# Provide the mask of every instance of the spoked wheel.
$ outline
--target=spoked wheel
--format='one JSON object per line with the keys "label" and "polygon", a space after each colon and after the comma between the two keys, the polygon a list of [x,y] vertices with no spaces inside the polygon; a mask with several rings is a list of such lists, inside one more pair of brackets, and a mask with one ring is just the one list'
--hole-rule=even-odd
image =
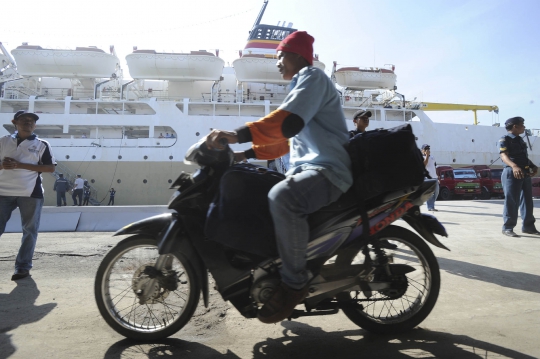
{"label": "spoked wheel", "polygon": [[[395,226],[388,226],[379,236],[379,241],[386,241],[398,247],[384,250],[391,266],[398,273],[391,276],[376,274],[371,278],[371,284],[375,286],[379,282],[391,282],[390,288],[371,291],[369,287],[364,288],[360,285],[361,290],[349,291],[340,293],[337,298],[343,311],[348,318],[356,324],[369,331],[380,334],[396,333],[408,330],[420,324],[428,315],[435,305],[440,290],[440,276],[438,263],[433,253],[425,242],[414,233],[404,228]],[[336,264],[343,265],[362,264],[373,260],[377,265],[377,258],[370,244],[369,260],[360,249],[356,254],[343,255],[336,258]]]}
{"label": "spoked wheel", "polygon": [[161,258],[164,262],[164,267],[162,271],[157,271],[154,266],[159,257],[156,240],[137,235],[122,241],[105,256],[97,271],[95,283],[95,297],[100,313],[108,324],[117,332],[129,338],[140,340],[153,340],[167,337],[175,333],[183,327],[192,316],[198,303],[200,286],[190,263],[181,255],[177,253],[169,254]]}

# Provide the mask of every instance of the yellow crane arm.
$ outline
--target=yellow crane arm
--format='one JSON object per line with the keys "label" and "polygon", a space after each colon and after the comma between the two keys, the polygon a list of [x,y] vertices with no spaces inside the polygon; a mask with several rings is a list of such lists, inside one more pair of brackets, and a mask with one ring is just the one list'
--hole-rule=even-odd
{"label": "yellow crane arm", "polygon": [[493,111],[496,113],[500,112],[498,106],[475,105],[463,104],[436,103],[432,103],[422,102],[420,108],[424,111],[458,111],[462,110],[465,111],[469,111],[469,110],[474,112],[474,124],[476,125],[478,124],[476,110],[486,110],[490,112]]}

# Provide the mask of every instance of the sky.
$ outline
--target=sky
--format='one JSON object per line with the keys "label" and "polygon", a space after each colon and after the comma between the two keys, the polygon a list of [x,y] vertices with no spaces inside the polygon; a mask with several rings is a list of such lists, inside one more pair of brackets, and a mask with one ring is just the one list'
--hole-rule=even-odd
{"label": "sky", "polygon": [[[540,0],[270,0],[261,23],[276,25],[280,21],[292,22],[294,28],[307,31],[315,38],[314,49],[330,74],[333,61],[337,61],[338,66],[381,67],[386,64],[395,64],[398,91],[409,100],[499,106],[499,114],[479,110],[478,117],[481,125],[491,125],[514,116],[524,116],[527,128],[540,129],[540,91],[539,87],[540,45]],[[220,50],[220,57],[231,63],[245,45],[248,34],[263,4],[263,0],[145,0],[95,0],[91,1],[27,0],[22,6],[28,10],[12,5],[13,16],[4,16],[0,24],[0,41],[9,51],[25,42],[47,48],[71,48],[94,45],[108,51],[109,45],[114,45],[118,56],[123,62],[124,78],[130,78],[125,58],[136,45],[140,49],[153,49],[159,52],[187,52],[193,50]],[[438,122],[473,124],[472,111],[447,112],[428,112],[429,117]]]}

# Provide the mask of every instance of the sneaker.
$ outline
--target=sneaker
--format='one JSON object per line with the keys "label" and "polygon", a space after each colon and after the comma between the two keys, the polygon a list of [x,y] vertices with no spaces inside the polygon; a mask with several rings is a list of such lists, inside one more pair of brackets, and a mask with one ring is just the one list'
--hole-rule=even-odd
{"label": "sneaker", "polygon": [[438,209],[432,208],[430,209],[427,210],[429,211],[438,211]]}
{"label": "sneaker", "polygon": [[258,313],[258,319],[262,322],[267,324],[280,322],[291,316],[295,307],[305,299],[309,291],[309,285],[306,285],[303,289],[297,290],[291,288],[282,282]]}
{"label": "sneaker", "polygon": [[524,230],[521,232],[525,234],[540,235],[540,232],[539,231],[535,229],[536,230],[526,231]]}
{"label": "sneaker", "polygon": [[510,237],[520,237],[520,236],[516,234],[513,230],[503,230],[502,233],[503,234]]}
{"label": "sneaker", "polygon": [[21,269],[17,269],[14,273],[11,278],[12,281],[14,281],[28,277],[30,272],[29,270]]}

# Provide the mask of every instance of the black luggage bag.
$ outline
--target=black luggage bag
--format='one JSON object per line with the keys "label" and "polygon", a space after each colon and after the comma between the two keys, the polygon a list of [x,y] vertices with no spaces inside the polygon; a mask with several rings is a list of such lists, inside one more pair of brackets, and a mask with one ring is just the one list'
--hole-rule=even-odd
{"label": "black luggage bag", "polygon": [[355,192],[360,200],[364,201],[374,197],[384,192],[398,190],[422,184],[427,174],[423,161],[422,152],[418,149],[410,123],[389,129],[378,129],[359,134],[350,139],[348,146],[348,152],[351,158]]}
{"label": "black luggage bag", "polygon": [[247,163],[232,165],[223,175],[220,181],[219,189],[209,209],[205,226],[205,234],[208,239],[218,242],[228,247],[267,258],[278,255],[272,218],[269,210],[268,193],[274,185],[285,179],[285,175],[267,168]]}

